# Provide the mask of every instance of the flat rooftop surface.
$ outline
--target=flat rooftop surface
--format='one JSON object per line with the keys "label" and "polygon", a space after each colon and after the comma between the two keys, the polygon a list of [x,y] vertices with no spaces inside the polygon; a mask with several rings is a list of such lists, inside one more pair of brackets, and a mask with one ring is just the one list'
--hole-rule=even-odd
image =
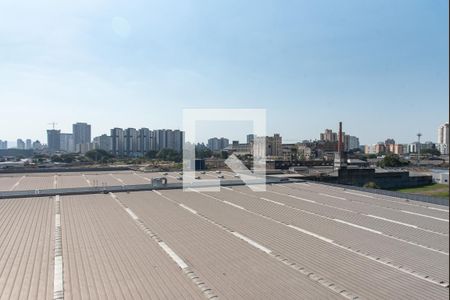
{"label": "flat rooftop surface", "polygon": [[[91,171],[89,172],[32,173],[0,174],[0,191],[10,191],[35,190],[69,188],[82,187],[93,187],[114,186],[129,185],[150,184],[153,178],[159,177],[165,177],[169,183],[181,182],[182,172],[148,172],[126,171]],[[236,179],[233,173],[225,171],[219,173],[208,171],[203,173],[197,172],[200,179],[217,179],[222,175],[224,180]]]}
{"label": "flat rooftop surface", "polygon": [[[287,183],[267,186],[266,192],[255,192],[244,186],[222,188],[220,192],[169,190],[105,194],[8,199],[0,200],[0,299],[152,299],[367,299],[449,299],[449,214],[448,207],[355,191],[313,183]],[[152,174],[125,172],[106,173],[94,174],[60,174],[5,176],[0,177],[1,188],[24,187],[35,189],[47,184],[78,186],[98,181],[145,182]],[[218,177],[214,172],[202,176]]]}

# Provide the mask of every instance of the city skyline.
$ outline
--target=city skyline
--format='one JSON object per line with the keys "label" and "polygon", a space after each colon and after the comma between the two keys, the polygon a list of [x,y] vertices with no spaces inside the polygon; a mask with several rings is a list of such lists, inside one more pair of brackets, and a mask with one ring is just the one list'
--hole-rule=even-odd
{"label": "city skyline", "polygon": [[[183,4],[144,2],[132,7],[120,2],[84,1],[73,3],[30,3],[26,6],[3,0],[0,6],[0,17],[6,25],[0,31],[0,98],[2,102],[2,116],[0,124],[2,138],[13,141],[18,137],[34,137],[42,139],[48,123],[56,121],[64,132],[72,122],[63,121],[85,119],[95,124],[94,134],[98,135],[115,126],[165,128],[181,128],[182,108],[267,108],[268,132],[279,132],[289,140],[313,139],[325,128],[334,128],[339,120],[365,144],[375,143],[389,136],[404,142],[411,142],[420,129],[425,139],[434,140],[436,127],[448,120],[448,1],[379,1],[373,2],[347,1],[336,6],[334,1],[313,2],[301,1],[276,5],[269,1],[221,3],[187,2]],[[232,132],[225,132],[221,135],[232,137]]]}
{"label": "city skyline", "polygon": [[[61,140],[57,143],[61,150],[68,152],[85,152],[91,148],[86,144],[97,144],[97,147],[102,144],[111,142],[105,141],[104,137],[111,138],[113,135],[113,130],[121,130],[125,138],[127,130],[134,130],[136,134],[136,139],[143,138],[152,132],[163,131],[180,131],[180,129],[157,129],[145,127],[140,127],[136,128],[130,127],[116,127],[111,129],[107,132],[96,135],[91,133],[91,125],[83,122],[72,123],[72,132],[65,132],[56,128],[55,123],[50,123],[55,129],[47,129],[47,143],[49,138],[49,132],[56,131]],[[366,149],[375,149],[379,143],[386,144],[390,143],[400,145],[410,145],[407,147],[413,147],[417,140],[409,142],[398,141],[391,137],[387,137],[384,142],[381,140],[375,143],[368,144],[360,143],[360,138],[356,136],[343,132],[343,137],[349,145],[359,145],[348,149],[353,149],[364,146]],[[17,138],[16,142],[4,140],[0,139],[0,149],[12,148],[25,149],[40,149],[41,144],[45,144],[44,139],[40,140],[34,140],[27,138],[25,141],[21,138]],[[421,143],[429,145],[430,143],[435,144],[437,148],[447,154],[448,140],[445,140],[445,135],[448,139],[448,121],[438,126],[438,135],[436,140],[422,140]],[[218,135],[202,133],[198,135],[206,137],[206,141],[198,138],[196,143],[205,145],[211,148],[210,145],[212,139],[226,140],[228,144],[235,141],[248,144],[250,136],[254,136],[254,134],[245,133],[245,138],[242,134],[239,138],[231,138]],[[294,140],[284,139],[284,144],[301,143],[308,141],[337,141],[338,133],[331,128],[327,128],[319,134],[319,138]],[[76,134],[85,136],[85,140],[80,144],[75,142]],[[141,149],[145,149],[151,145],[145,146],[136,140],[141,146],[135,145]],[[239,122],[234,126],[238,129],[240,124],[250,125],[246,122]],[[200,128],[209,129],[215,126],[200,126]],[[228,122],[217,122],[219,129],[221,124],[222,126]],[[224,143],[221,141],[216,141],[213,143]],[[141,136],[141,130],[145,130],[143,134]],[[38,143],[37,148],[33,144]],[[81,126],[86,129],[78,128]],[[24,145],[18,145],[19,142]],[[204,123],[208,125],[212,123]]]}
{"label": "city skyline", "polygon": [[[124,129],[131,128],[138,130],[142,128],[147,128],[151,130],[160,130],[165,128],[155,128],[147,126],[139,126],[135,127],[127,126],[121,126],[111,127],[103,132],[99,130],[95,130],[96,126],[88,121],[77,122],[77,121],[67,126],[63,130],[55,124],[55,129],[60,131],[61,134],[73,134],[73,126],[77,124],[83,124],[88,123],[89,127],[92,127],[91,140],[105,134],[109,136],[112,128],[120,128]],[[234,132],[232,136],[226,136],[220,133],[220,129],[223,129],[224,124],[219,124],[219,130],[217,134],[213,134],[205,133],[200,130],[198,135],[197,142],[200,143],[208,144],[208,139],[215,137],[224,137],[230,141],[237,140],[244,143],[250,130],[246,131],[244,130],[238,133]],[[421,130],[411,133],[411,140],[399,139],[390,135],[386,135],[379,140],[368,143],[361,142],[367,138],[353,134],[353,131],[344,127],[347,132],[351,133],[352,136],[357,136],[359,139],[361,145],[373,145],[388,139],[393,139],[400,144],[405,144],[412,143],[417,141],[417,133]],[[285,138],[282,132],[277,131],[273,132],[268,132],[269,135],[280,133],[286,143],[292,143],[301,142],[305,140],[320,140],[320,136],[324,130],[331,129],[335,134],[337,131],[337,123],[335,127],[330,126],[330,127],[318,129],[317,136],[309,138],[305,137],[297,139]],[[22,137],[17,137],[8,140],[0,135],[0,140],[8,142],[8,148],[13,148],[18,146],[16,144],[19,139],[25,140],[30,139],[33,141],[39,141],[45,145],[47,141],[46,131],[45,131],[41,138],[37,138],[28,136]],[[429,142],[438,143],[436,131],[439,128],[444,124],[448,123],[448,121],[443,121],[435,129],[435,135],[429,138],[425,135],[422,134],[422,142]],[[172,130],[182,130],[182,128],[166,128]],[[232,127],[236,130],[239,126],[239,123]],[[208,132],[214,132],[211,128]],[[48,128],[45,130],[50,130],[52,128]],[[50,123],[47,126],[54,124]]]}

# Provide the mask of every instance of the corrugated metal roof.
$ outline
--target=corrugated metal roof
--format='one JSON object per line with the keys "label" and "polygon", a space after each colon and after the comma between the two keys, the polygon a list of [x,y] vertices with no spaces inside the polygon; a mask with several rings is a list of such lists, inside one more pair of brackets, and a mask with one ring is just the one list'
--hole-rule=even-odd
{"label": "corrugated metal roof", "polygon": [[[219,192],[186,192],[174,190],[71,196],[12,199],[0,200],[0,299],[28,298],[51,299],[69,298],[122,299],[200,299],[204,298],[299,299],[335,298],[404,299],[447,299],[449,295],[449,252],[448,207],[377,195],[310,183],[268,185],[267,192],[254,192],[243,186],[223,189]],[[55,174],[0,177],[0,190],[88,186],[100,182],[114,185],[143,183],[160,174],[125,172],[103,173],[96,174]]]}

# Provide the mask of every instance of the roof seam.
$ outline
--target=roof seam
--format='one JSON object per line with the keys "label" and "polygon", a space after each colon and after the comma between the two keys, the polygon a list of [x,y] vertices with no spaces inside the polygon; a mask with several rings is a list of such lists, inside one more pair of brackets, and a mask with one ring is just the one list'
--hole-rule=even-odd
{"label": "roof seam", "polygon": [[[398,270],[401,272],[408,274],[431,283],[439,285],[448,289],[449,283],[443,280],[434,279],[427,275],[424,275],[406,268],[400,267],[391,263],[390,261],[386,262],[380,259],[381,258],[374,257],[368,254],[362,253],[358,250],[355,250],[350,247],[342,245],[333,240],[323,237],[300,228],[292,224],[288,224],[285,222],[277,220],[269,216],[259,213],[254,212],[245,208],[242,208],[246,211],[250,213],[264,218],[302,232],[309,235],[331,244],[337,247],[348,251],[384,265]],[[411,244],[431,250],[448,256],[448,253],[425,246],[420,245],[415,243],[406,241],[392,236],[389,237]],[[198,192],[202,195],[214,199],[223,203],[228,204],[228,202],[204,193]],[[337,220],[335,219],[324,216],[321,216],[321,217],[335,221]],[[300,209],[292,207],[293,209],[304,211]],[[380,232],[376,234],[386,235]],[[311,212],[311,214],[317,214],[312,212]],[[287,207],[290,207],[288,204]]]}
{"label": "roof seam", "polygon": [[118,203],[120,207],[124,209],[130,216],[133,220],[144,233],[150,236],[150,238],[157,242],[158,244],[164,251],[180,268],[186,276],[189,279],[198,287],[204,296],[208,299],[216,299],[220,298],[213,292],[211,288],[207,287],[206,285],[193,270],[178,257],[164,242],[159,236],[155,233],[127,206],[113,193],[110,193],[111,197]]}
{"label": "roof seam", "polygon": [[[361,297],[347,291],[343,288],[330,281],[324,279],[319,275],[313,272],[309,271],[286,258],[278,254],[274,254],[273,251],[265,251],[266,247],[262,246],[263,249],[256,247],[259,250],[263,252],[272,257],[278,261],[291,268],[297,271],[309,279],[316,282],[321,285],[330,290],[338,294],[347,299],[361,299]],[[217,222],[202,214],[198,212],[195,215],[229,233],[235,237],[242,240],[243,239],[236,235],[236,231],[233,230],[224,225]],[[177,202],[164,195],[160,193],[159,194],[161,197],[174,203],[178,203]],[[217,199],[211,196],[195,191],[203,195],[211,197],[217,200]],[[242,209],[246,210],[245,208]]]}

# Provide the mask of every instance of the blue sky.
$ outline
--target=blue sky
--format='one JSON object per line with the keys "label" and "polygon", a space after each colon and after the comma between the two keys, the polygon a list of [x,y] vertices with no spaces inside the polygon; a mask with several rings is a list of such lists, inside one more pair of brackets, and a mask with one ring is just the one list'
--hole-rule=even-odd
{"label": "blue sky", "polygon": [[[370,144],[391,137],[400,142],[412,142],[418,129],[423,133],[423,140],[436,140],[438,125],[448,121],[449,97],[448,0],[401,0],[235,1],[117,1],[95,0],[65,1],[48,0],[36,1],[2,0],[0,6],[0,139],[14,140],[18,137],[46,140],[45,131],[54,120],[63,131],[70,131],[72,122],[81,121],[92,123],[94,136],[107,132],[113,127],[182,128],[182,108],[267,108],[267,133],[280,132],[286,142],[317,138],[325,128],[337,129],[337,121],[344,121],[344,131],[360,137],[361,143]],[[243,139],[247,130],[244,125],[242,132],[231,126],[205,131],[203,138],[212,135]]]}

